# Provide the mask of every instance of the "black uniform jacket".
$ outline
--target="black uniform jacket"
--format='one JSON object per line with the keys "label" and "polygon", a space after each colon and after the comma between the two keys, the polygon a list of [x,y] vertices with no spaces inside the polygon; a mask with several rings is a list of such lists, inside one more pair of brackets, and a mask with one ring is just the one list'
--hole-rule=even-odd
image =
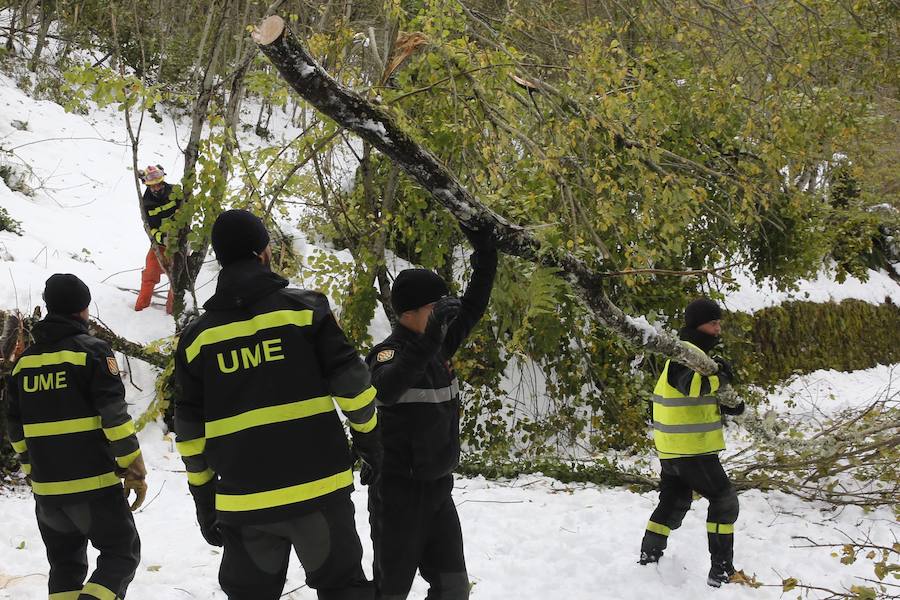
{"label": "black uniform jacket", "polygon": [[481,255],[477,252],[472,258],[474,273],[463,297],[460,314],[450,325],[442,342],[420,335],[398,324],[390,336],[372,349],[366,360],[372,371],[372,382],[378,391],[378,402],[384,452],[383,472],[421,480],[435,480],[452,472],[458,464],[460,454],[459,425],[460,413],[459,384],[450,361],[487,308],[496,271],[497,256],[495,251]]}
{"label": "black uniform jacket", "polygon": [[[690,395],[691,386],[695,372],[685,365],[672,361],[669,365],[667,376],[668,384],[677,389],[683,394]],[[686,327],[679,330],[679,338],[696,346],[708,354],[720,341],[719,337],[709,335],[695,329]],[[746,405],[742,402],[736,407],[731,407],[720,405],[720,410],[723,414],[734,415],[739,415],[743,413]],[[710,394],[711,386],[708,377],[702,376],[701,381],[700,395]],[[730,383],[725,375],[720,373],[718,376],[722,385]]]}
{"label": "black uniform jacket", "polygon": [[175,374],[176,379],[175,424],[179,450],[186,464],[190,489],[198,501],[214,494],[218,520],[235,524],[258,524],[284,520],[310,511],[352,489],[351,457],[347,438],[335,408],[335,401],[347,417],[355,435],[376,435],[375,389],[371,386],[368,370],[337,324],[325,296],[316,292],[286,288],[288,282],[252,258],[226,266],[220,271],[216,293],[205,305],[206,312],[183,330],[176,353]]}
{"label": "black uniform jacket", "polygon": [[174,215],[180,205],[180,200],[170,200],[170,196],[172,191],[172,187],[169,183],[164,183],[164,187],[158,194],[154,194],[149,188],[145,189],[142,200],[143,209],[149,226],[151,235],[157,244],[164,244],[164,236],[160,229],[164,221]]}
{"label": "black uniform jacket", "polygon": [[34,342],[17,361],[7,386],[9,403],[8,422],[10,439],[25,472],[30,475],[34,494],[47,504],[60,505],[83,502],[99,495],[117,490],[121,493],[120,478],[115,471],[128,467],[140,453],[134,425],[125,402],[125,391],[114,355],[107,343],[89,335],[86,322],[73,317],[51,314],[33,327]]}

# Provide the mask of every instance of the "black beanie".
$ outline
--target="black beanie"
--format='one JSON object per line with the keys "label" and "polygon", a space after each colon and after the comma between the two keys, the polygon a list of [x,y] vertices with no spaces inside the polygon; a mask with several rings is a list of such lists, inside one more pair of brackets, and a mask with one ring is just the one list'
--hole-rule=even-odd
{"label": "black beanie", "polygon": [[426,269],[407,269],[399,273],[394,282],[391,291],[391,305],[398,316],[407,311],[416,309],[430,303],[435,302],[449,293],[447,285],[441,277],[435,273]]}
{"label": "black beanie", "polygon": [[257,255],[265,249],[270,239],[263,222],[249,211],[236,209],[223,212],[217,218],[212,228],[211,241],[218,261],[224,266],[245,258],[249,258]]}
{"label": "black beanie", "polygon": [[699,326],[714,320],[720,320],[722,317],[722,311],[717,303],[707,298],[700,298],[691,302],[685,309],[685,327],[695,329]]}
{"label": "black beanie", "polygon": [[70,314],[76,314],[88,307],[91,301],[90,291],[86,284],[73,274],[53,274],[46,282],[43,297],[49,313]]}

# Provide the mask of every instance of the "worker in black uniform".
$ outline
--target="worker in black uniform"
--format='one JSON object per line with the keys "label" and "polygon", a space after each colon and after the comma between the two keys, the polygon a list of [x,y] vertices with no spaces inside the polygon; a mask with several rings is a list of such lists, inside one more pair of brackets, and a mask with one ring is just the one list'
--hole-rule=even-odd
{"label": "worker in black uniform", "polygon": [[497,268],[497,251],[492,229],[477,231],[462,229],[475,249],[471,259],[474,274],[461,300],[450,296],[447,284],[435,273],[422,269],[409,269],[399,273],[391,289],[391,303],[399,319],[390,336],[372,349],[367,359],[378,395],[384,457],[382,475],[369,490],[370,523],[375,555],[374,573],[381,600],[406,599],[417,569],[430,585],[428,600],[455,600],[468,598],[470,588],[465,564],[460,523],[451,494],[453,486],[452,472],[458,464],[460,452],[459,429],[460,410],[459,384],[450,361],[487,308]]}
{"label": "worker in black uniform", "polygon": [[[680,363],[667,361],[654,390],[653,401],[653,435],[661,466],[659,503],[650,518],[643,537],[639,562],[644,565],[658,562],[663,555],[671,531],[679,528],[691,505],[694,490],[709,500],[707,535],[711,562],[707,582],[712,588],[730,582],[736,571],[733,562],[734,528],[739,512],[739,504],[736,492],[717,455],[725,448],[722,414],[739,415],[746,409],[742,400],[734,406],[723,404],[717,395],[734,381],[733,369],[725,359],[716,357],[719,368],[715,375],[705,376]],[[685,310],[685,326],[678,332],[682,342],[700,352],[709,353],[720,342],[722,310],[713,300],[701,298],[690,303]]]}
{"label": "worker in black uniform", "polygon": [[[35,500],[37,520],[50,565],[49,594],[53,600],[102,599],[123,598],[140,561],[140,541],[131,512],[139,507],[146,495],[146,471],[132,421],[125,402],[125,391],[114,355],[107,343],[88,334],[88,308],[91,297],[88,287],[73,274],[56,274],[47,279],[44,296],[49,315],[31,329],[35,341],[20,357],[7,384],[9,436],[25,473],[29,475]],[[89,541],[100,552],[96,569],[85,584],[88,567],[86,548]],[[137,495],[130,509],[126,499],[131,490]]]}
{"label": "worker in black uniform", "polygon": [[375,587],[365,578],[361,565],[362,547],[354,523],[352,458],[347,438],[335,408],[335,401],[348,420],[356,451],[376,473],[381,461],[374,390],[366,367],[337,324],[324,294],[286,287],[289,282],[270,270],[269,236],[262,222],[248,211],[230,210],[219,215],[212,229],[212,246],[222,266],[215,293],[204,305],[206,312],[182,331],[176,354],[175,373],[176,383],[175,418],[179,452],[183,457],[202,535],[212,546],[225,546],[218,580],[230,600],[276,600],[282,595],[292,546],[306,571],[306,581],[322,600],[373,600]]}
{"label": "worker in black uniform", "polygon": [[[167,262],[165,258],[167,240],[162,230],[163,223],[173,217],[180,206],[181,198],[171,199],[173,187],[164,180],[165,173],[160,165],[150,166],[138,172],[140,179],[146,186],[142,199],[142,207],[151,238],[151,245],[145,258],[145,267],[142,271],[140,291],[134,307],[135,311],[140,311],[150,306],[154,288],[159,282],[163,273],[167,273]],[[173,314],[174,295],[170,284],[166,305],[166,314]]]}

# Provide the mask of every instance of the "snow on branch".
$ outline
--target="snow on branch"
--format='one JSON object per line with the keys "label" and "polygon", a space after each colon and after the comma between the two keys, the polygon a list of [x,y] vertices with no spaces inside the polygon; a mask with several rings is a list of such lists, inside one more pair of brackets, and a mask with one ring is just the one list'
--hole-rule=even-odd
{"label": "snow on branch", "polygon": [[251,36],[292,88],[318,110],[374,146],[398,165],[464,225],[476,230],[493,225],[500,251],[542,265],[559,269],[576,290],[599,321],[631,344],[644,350],[664,355],[706,375],[714,374],[718,368],[715,362],[703,354],[686,346],[669,333],[646,326],[646,320],[629,317],[609,299],[602,287],[603,276],[593,270],[583,261],[565,250],[542,247],[540,242],[523,228],[508,221],[476,199],[436,157],[399,127],[389,113],[339,83],[322,68],[279,16],[270,16],[261,23]]}

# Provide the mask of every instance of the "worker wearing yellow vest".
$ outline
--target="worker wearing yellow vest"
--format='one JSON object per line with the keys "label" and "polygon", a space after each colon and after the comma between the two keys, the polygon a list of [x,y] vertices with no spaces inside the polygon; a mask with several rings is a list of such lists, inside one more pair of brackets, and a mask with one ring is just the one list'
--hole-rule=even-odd
{"label": "worker wearing yellow vest", "polygon": [[[732,366],[716,356],[719,369],[715,375],[704,376],[679,363],[667,361],[653,393],[653,426],[654,440],[661,464],[659,504],[650,517],[641,546],[640,564],[657,563],[664,553],[670,532],[679,527],[691,504],[694,490],[709,500],[707,521],[708,543],[711,560],[707,583],[715,588],[730,581],[735,572],[733,561],[734,526],[739,510],[737,494],[719,460],[718,453],[724,449],[723,414],[741,414],[744,410],[743,401],[733,409],[719,404],[716,394],[734,381]],[[707,354],[718,344],[721,330],[722,309],[712,300],[701,298],[690,303],[685,310],[685,327],[678,332],[681,341]]]}

